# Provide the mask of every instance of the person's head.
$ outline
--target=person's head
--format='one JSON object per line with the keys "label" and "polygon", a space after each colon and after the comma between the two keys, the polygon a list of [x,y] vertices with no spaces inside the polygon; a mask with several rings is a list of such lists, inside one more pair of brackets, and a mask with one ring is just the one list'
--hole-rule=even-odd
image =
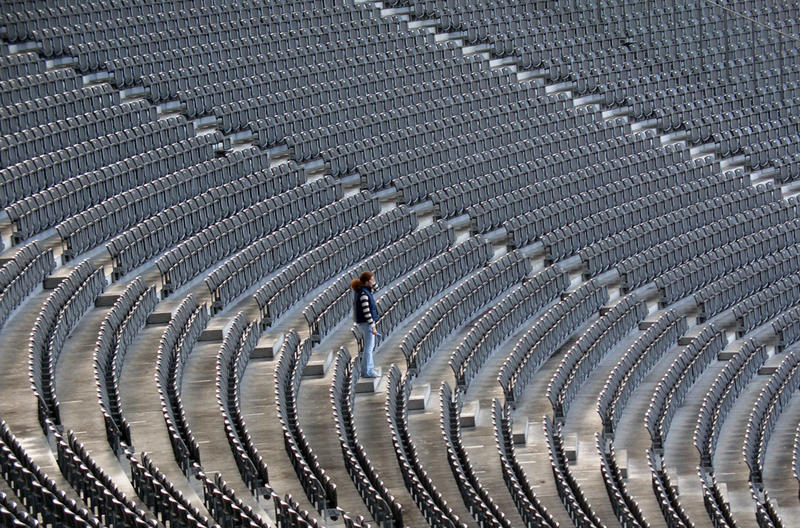
{"label": "person's head", "polygon": [[351,282],[351,288],[356,291],[361,289],[365,287],[370,287],[374,286],[375,282],[373,273],[369,271],[365,271],[360,274],[360,276],[352,281]]}

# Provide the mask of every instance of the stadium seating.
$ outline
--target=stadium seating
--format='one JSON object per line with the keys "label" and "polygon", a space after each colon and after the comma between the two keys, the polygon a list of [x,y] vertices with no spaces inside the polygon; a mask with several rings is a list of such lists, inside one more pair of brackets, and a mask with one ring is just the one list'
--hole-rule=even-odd
{"label": "stadium seating", "polygon": [[[90,527],[407,527],[527,526],[599,528],[791,526],[797,509],[800,456],[797,397],[800,331],[797,182],[800,171],[800,5],[789,0],[385,0],[8,0],[0,3],[0,392],[0,525]],[[368,269],[376,277],[375,379],[359,375],[368,339],[349,317],[357,305],[350,282]]]}

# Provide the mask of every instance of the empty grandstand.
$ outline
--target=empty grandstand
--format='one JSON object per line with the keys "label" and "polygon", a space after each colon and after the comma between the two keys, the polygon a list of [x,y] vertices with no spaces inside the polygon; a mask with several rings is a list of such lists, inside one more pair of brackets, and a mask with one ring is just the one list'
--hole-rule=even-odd
{"label": "empty grandstand", "polygon": [[[0,16],[0,527],[199,527],[566,528],[789,528],[800,512],[800,2],[774,0],[1,0]],[[375,377],[361,374],[365,337],[353,322],[350,280],[368,269],[376,278]]]}

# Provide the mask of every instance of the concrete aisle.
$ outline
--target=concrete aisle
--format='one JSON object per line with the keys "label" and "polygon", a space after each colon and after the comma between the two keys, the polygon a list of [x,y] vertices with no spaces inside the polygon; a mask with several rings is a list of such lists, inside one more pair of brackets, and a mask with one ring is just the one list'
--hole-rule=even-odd
{"label": "concrete aisle", "polygon": [[123,413],[130,426],[134,450],[138,453],[147,452],[153,462],[186,498],[205,515],[212,518],[204,508],[202,497],[202,488],[197,481],[187,479],[176,463],[162,412],[154,375],[156,370],[156,361],[159,342],[167,325],[149,325],[142,329],[128,351],[120,380],[120,397]]}

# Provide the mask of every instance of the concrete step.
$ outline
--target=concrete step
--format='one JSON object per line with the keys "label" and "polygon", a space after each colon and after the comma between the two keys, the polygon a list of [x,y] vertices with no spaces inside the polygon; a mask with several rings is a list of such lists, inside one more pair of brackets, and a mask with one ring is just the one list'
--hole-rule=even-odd
{"label": "concrete step", "polygon": [[250,359],[275,359],[275,358],[283,345],[283,334],[279,334],[277,337],[268,335],[262,336],[256,344],[256,346],[250,354]]}
{"label": "concrete step", "polygon": [[222,343],[224,337],[228,332],[233,321],[233,318],[223,318],[215,317],[217,318],[212,318],[208,326],[201,334],[198,339],[200,341]]}
{"label": "concrete step", "polygon": [[95,301],[95,306],[100,307],[110,307],[114,305],[121,296],[121,294],[117,293],[103,293],[97,297]]}
{"label": "concrete step", "polygon": [[375,369],[377,376],[373,378],[360,377],[355,387],[355,391],[357,394],[368,393],[375,393],[382,380],[382,371],[381,367],[376,367]]}
{"label": "concrete step", "polygon": [[578,447],[578,438],[576,433],[569,433],[564,436],[563,446],[565,457],[569,463],[574,463],[577,461],[579,448]]}
{"label": "concrete step", "polygon": [[413,387],[409,398],[408,407],[408,411],[425,411],[427,408],[431,393],[431,388],[430,383]]}
{"label": "concrete step", "polygon": [[324,377],[333,363],[334,357],[333,351],[328,351],[323,359],[313,359],[308,362],[303,372],[303,378],[319,378]]}
{"label": "concrete step", "polygon": [[529,421],[527,417],[524,417],[520,420],[515,420],[512,425],[512,439],[515,445],[522,445],[526,444],[529,430]]}
{"label": "concrete step", "polygon": [[284,337],[282,333],[277,338],[268,336],[264,336],[259,340],[251,354],[250,359],[266,359],[270,360],[274,359],[277,353],[280,349],[282,345]]}
{"label": "concrete step", "polygon": [[621,477],[624,479],[628,479],[628,453],[626,449],[623,449],[615,451],[617,465],[619,469]]}
{"label": "concrete step", "polygon": [[480,405],[480,400],[475,400],[475,401],[467,403],[463,406],[460,416],[460,425],[462,428],[469,427],[474,427],[478,424],[481,406]]}
{"label": "concrete step", "polygon": [[147,321],[147,325],[161,325],[168,324],[172,318],[174,313],[181,304],[178,302],[170,302],[166,303],[162,302],[156,307],[155,311],[148,316]]}

